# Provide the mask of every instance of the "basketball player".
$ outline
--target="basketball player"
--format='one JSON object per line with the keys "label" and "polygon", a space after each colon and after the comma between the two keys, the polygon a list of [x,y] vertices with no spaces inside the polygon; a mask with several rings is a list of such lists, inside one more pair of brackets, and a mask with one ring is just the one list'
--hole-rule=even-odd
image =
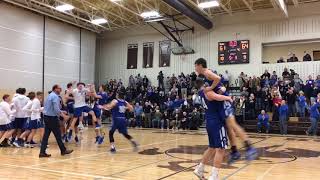
{"label": "basketball player", "polygon": [[198,93],[201,99],[202,105],[204,107],[205,111],[206,127],[209,139],[209,148],[204,152],[203,158],[201,162],[194,171],[194,174],[198,176],[201,179],[205,179],[203,174],[204,172],[204,165],[208,163],[213,156],[213,166],[211,174],[208,180],[218,180],[218,171],[221,166],[224,156],[225,150],[227,147],[227,134],[225,129],[224,110],[223,101],[232,101],[231,97],[218,94],[213,91],[204,91],[204,83],[203,79],[199,78],[196,81],[197,88],[201,90]]}
{"label": "basketball player", "polygon": [[[96,124],[100,124],[100,126],[102,122],[101,121],[102,110],[101,108],[102,106],[107,104],[109,98],[107,93],[106,92],[106,86],[104,85],[100,85],[99,90],[99,91],[97,94],[94,90],[94,98],[96,98],[93,108],[93,110],[96,116],[97,120]],[[100,145],[103,143],[104,138],[101,133],[101,130],[97,128],[95,129],[96,135],[96,142],[99,146]]]}
{"label": "basketball player", "polygon": [[[244,130],[237,124],[234,114],[234,110],[230,102],[226,101],[225,100],[224,105],[226,120],[226,124],[228,129],[228,133],[230,141],[231,147],[231,152],[228,163],[230,164],[234,162],[235,161],[240,159],[241,155],[237,149],[236,142],[236,133],[244,143],[246,150],[246,159],[250,161],[256,159],[257,157],[257,150],[253,147],[248,139],[248,137]],[[204,75],[209,86],[205,88],[205,91],[212,91],[212,89],[215,93],[227,95],[225,87],[224,88],[222,84],[220,81],[221,78],[217,75],[211,70],[207,68],[207,63],[205,59],[201,58],[200,58],[195,61],[195,71],[199,74],[200,74]]]}
{"label": "basketball player", "polygon": [[[72,94],[73,93],[67,93],[72,91],[72,87],[73,85],[72,83],[68,83],[67,85],[67,89],[65,90],[65,94],[64,99],[66,103],[67,112],[70,117],[70,119],[73,119],[74,109],[74,98]],[[68,142],[67,136],[66,132],[62,137],[63,141]],[[66,129],[69,129],[71,122],[69,121],[68,120]]]}
{"label": "basketball player", "polygon": [[[84,112],[89,113],[92,117],[93,122],[96,122],[96,117],[94,113],[87,105],[85,101],[86,97],[87,94],[91,92],[90,88],[92,88],[91,85],[88,85],[88,88],[85,88],[85,84],[81,82],[77,83],[77,88],[72,90],[73,91],[69,91],[68,94],[72,94],[74,98],[75,103],[74,104],[74,115],[69,128],[68,137],[68,141],[71,142],[72,138],[72,134],[74,130],[75,132],[75,141],[79,143],[79,139],[76,131],[75,130],[75,125],[76,125],[78,120],[79,120],[79,124],[82,124],[83,118],[83,114]],[[96,125],[96,128],[100,128],[102,126]]]}
{"label": "basketball player", "polygon": [[14,131],[13,123],[11,120],[14,114],[15,114],[15,110],[12,110],[9,103],[10,101],[10,96],[7,94],[6,94],[1,98],[3,99],[0,103],[0,147],[8,147],[10,146],[8,142],[9,138],[11,137],[15,130]]}
{"label": "basketball player", "polygon": [[130,141],[133,147],[134,151],[138,151],[138,145],[133,139],[133,137],[128,134],[128,132],[126,124],[126,119],[125,114],[126,110],[133,111],[133,106],[124,100],[124,92],[118,91],[117,95],[117,99],[112,100],[109,104],[102,106],[107,110],[111,110],[112,112],[112,117],[113,119],[111,128],[109,132],[109,139],[111,146],[110,152],[115,154],[116,150],[114,142],[114,138],[113,136],[115,131],[118,130],[124,137]]}

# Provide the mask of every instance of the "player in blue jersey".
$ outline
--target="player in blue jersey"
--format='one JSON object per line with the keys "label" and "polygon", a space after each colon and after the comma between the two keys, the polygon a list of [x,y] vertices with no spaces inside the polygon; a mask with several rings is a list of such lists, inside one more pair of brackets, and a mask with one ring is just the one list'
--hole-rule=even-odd
{"label": "player in blue jersey", "polygon": [[202,160],[199,164],[194,171],[194,174],[198,176],[201,179],[205,179],[203,173],[204,175],[204,165],[208,163],[214,155],[213,161],[213,165],[212,172],[208,180],[218,180],[218,171],[221,166],[224,157],[225,149],[227,148],[228,142],[227,137],[227,133],[225,129],[225,124],[224,101],[232,101],[231,97],[223,95],[218,94],[213,91],[204,91],[204,83],[203,79],[199,77],[196,81],[196,85],[199,90],[199,94],[201,101],[202,105],[205,110],[206,129],[208,134],[209,140],[209,148],[205,152]]}
{"label": "player in blue jersey", "polygon": [[[231,151],[228,163],[230,164],[237,160],[241,159],[241,155],[237,149],[236,142],[236,135],[238,135],[243,142],[246,149],[246,159],[250,161],[256,159],[257,157],[257,151],[251,144],[246,133],[237,123],[234,114],[234,110],[230,102],[225,101],[224,106],[226,118],[226,124],[228,128],[228,133],[231,146]],[[225,94],[226,96],[226,91],[221,82],[219,81],[222,79],[211,70],[207,68],[207,63],[205,59],[201,58],[200,58],[195,61],[195,71],[199,74],[201,74],[205,76],[207,82],[210,83],[209,86],[204,89],[205,92],[209,91],[213,91],[220,94]]]}
{"label": "player in blue jersey", "polygon": [[124,137],[130,141],[135,151],[139,150],[138,149],[138,145],[133,139],[133,137],[128,134],[128,129],[127,131],[125,112],[128,110],[132,112],[133,110],[133,106],[126,101],[124,99],[124,92],[119,91],[117,94],[117,99],[112,100],[109,104],[103,106],[107,110],[111,110],[113,119],[111,128],[109,132],[109,138],[111,146],[111,150],[110,148],[111,153],[115,153],[116,151],[115,145],[114,142],[114,138],[113,136],[115,131],[118,130],[118,132],[122,134]]}
{"label": "player in blue jersey", "polygon": [[109,100],[108,94],[107,94],[105,85],[100,85],[99,90],[99,91],[97,94],[94,90],[94,98],[96,98],[92,109],[94,112],[97,119],[97,121],[94,125],[95,127],[96,139],[95,144],[96,142],[99,146],[100,145],[102,144],[104,140],[104,136],[103,136],[100,128],[101,126],[102,121],[101,120],[102,110],[103,106],[107,104]]}

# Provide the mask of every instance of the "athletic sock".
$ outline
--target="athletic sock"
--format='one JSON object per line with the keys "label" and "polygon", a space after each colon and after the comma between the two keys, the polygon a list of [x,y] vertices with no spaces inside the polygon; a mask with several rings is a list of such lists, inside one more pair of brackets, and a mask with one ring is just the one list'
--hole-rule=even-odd
{"label": "athletic sock", "polygon": [[245,142],[244,140],[244,144],[247,151],[250,147],[251,149],[251,144],[247,139]]}
{"label": "athletic sock", "polygon": [[231,153],[236,153],[238,151],[236,146],[231,146]]}
{"label": "athletic sock", "polygon": [[205,166],[204,164],[200,162],[198,167],[203,170]]}
{"label": "athletic sock", "polygon": [[218,176],[219,169],[215,167],[212,167],[212,171],[211,176],[215,177],[219,177]]}

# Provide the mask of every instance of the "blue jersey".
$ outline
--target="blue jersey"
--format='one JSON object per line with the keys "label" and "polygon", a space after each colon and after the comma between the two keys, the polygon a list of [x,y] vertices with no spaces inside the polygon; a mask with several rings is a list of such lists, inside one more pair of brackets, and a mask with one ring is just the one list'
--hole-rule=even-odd
{"label": "blue jersey", "polygon": [[[219,90],[220,90],[222,86],[223,88],[223,85],[221,81],[219,81],[219,82],[216,87],[215,87],[213,91],[214,91],[214,92],[219,94]],[[214,81],[212,80],[207,79],[209,78],[205,78],[205,80],[204,80],[206,85],[211,86]],[[214,71],[212,70],[211,70],[212,72]]]}
{"label": "blue jersey", "polygon": [[224,102],[222,101],[210,101],[207,99],[203,90],[202,90],[200,91],[199,92],[199,96],[201,97],[201,101],[202,105],[205,109],[205,117],[207,121],[211,121],[217,119],[223,120],[225,119],[224,106]]}
{"label": "blue jersey", "polygon": [[117,99],[117,103],[115,107],[114,106],[112,110],[111,113],[112,111],[112,116],[114,120],[117,119],[115,120],[121,119],[125,120],[125,115],[127,102],[125,100]]}
{"label": "blue jersey", "polygon": [[100,98],[96,101],[97,106],[98,105],[104,105],[108,103],[109,99],[108,94],[105,92],[99,92],[96,94],[102,97]]}

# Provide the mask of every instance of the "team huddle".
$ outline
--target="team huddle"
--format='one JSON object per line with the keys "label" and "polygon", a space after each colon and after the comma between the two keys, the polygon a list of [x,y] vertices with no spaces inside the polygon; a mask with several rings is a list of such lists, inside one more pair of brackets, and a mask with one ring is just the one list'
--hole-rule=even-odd
{"label": "team huddle", "polygon": [[[110,151],[115,154],[114,134],[116,130],[131,142],[134,150],[137,151],[138,145],[128,133],[125,113],[128,111],[133,111],[133,106],[125,101],[125,92],[118,90],[116,98],[111,101],[111,96],[108,96],[105,86],[101,85],[98,92],[95,91],[94,85],[73,82],[68,84],[63,96],[60,95],[61,89],[60,85],[55,85],[44,103],[43,103],[43,92],[31,92],[25,97],[26,89],[22,88],[17,89],[11,101],[9,95],[4,95],[3,100],[0,104],[0,147],[7,147],[11,144],[17,147],[24,147],[33,148],[35,143],[33,139],[38,131],[40,137],[40,141],[43,140],[39,157],[50,157],[45,151],[51,130],[57,139],[62,155],[71,153],[72,151],[67,151],[62,142],[72,143],[73,139],[76,144],[81,144],[81,137],[79,134],[83,128],[84,114],[90,115],[92,119],[92,123],[96,133],[95,143],[99,145],[103,144],[104,140],[104,135],[101,130],[101,116],[103,110],[111,111],[112,117],[112,123],[109,133]],[[251,144],[244,130],[237,124],[233,113],[232,98],[227,94],[226,89],[220,81],[220,77],[207,68],[207,62],[202,58],[195,61],[195,70],[198,75],[196,82],[198,93],[201,99],[202,105],[205,110],[206,127],[209,139],[209,148],[205,151],[202,161],[196,168],[193,173],[201,179],[204,179],[204,166],[213,158],[213,167],[209,180],[214,180],[218,179],[218,171],[221,166],[228,143],[228,138],[231,145],[231,151],[228,162],[230,164],[240,159],[241,155],[238,150],[236,144],[236,134],[243,141],[246,152],[245,158],[249,161],[253,160],[257,158],[257,151]],[[59,124],[57,129],[51,128],[53,120],[49,120],[54,117],[59,117]],[[90,107],[86,101],[87,96],[95,100]],[[44,108],[40,105],[44,104]]]}

